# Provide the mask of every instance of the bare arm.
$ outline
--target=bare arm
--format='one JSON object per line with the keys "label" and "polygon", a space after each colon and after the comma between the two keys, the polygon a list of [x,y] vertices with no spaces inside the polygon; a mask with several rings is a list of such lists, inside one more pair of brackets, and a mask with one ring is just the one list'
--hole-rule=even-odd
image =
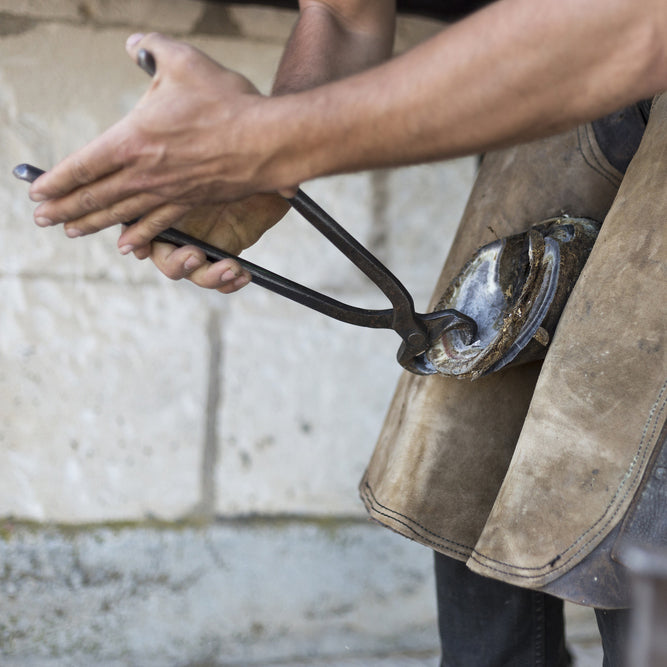
{"label": "bare arm", "polygon": [[[278,68],[272,93],[276,95],[300,91],[356,73],[381,62],[391,56],[395,26],[395,0],[337,0],[330,2],[315,0],[301,0],[301,11]],[[265,231],[281,218],[288,207],[283,198],[276,195],[260,194],[238,201],[200,207],[188,213],[176,226],[194,236],[236,254],[253,244]],[[149,257],[166,276],[176,279],[186,277],[199,286],[226,292],[236,291],[245,285],[251,277],[235,262],[227,260],[213,264],[206,261],[202,252],[194,248],[179,248],[163,243],[153,243],[134,251],[139,258]],[[117,243],[124,253],[141,238],[135,230],[125,230]]]}
{"label": "bare arm", "polygon": [[[301,180],[325,174],[440,159],[482,151],[551,134],[599,116],[667,88],[667,4],[660,0],[633,2],[629,0],[563,0],[559,3],[530,0],[502,0],[449,28],[404,55],[369,71],[287,99],[273,100],[271,113],[291,119],[283,135],[302,137],[293,161],[289,156],[295,149],[286,145],[276,151],[284,156],[275,162],[275,181],[282,187],[293,173]],[[300,114],[296,107],[309,110]],[[288,166],[283,173],[279,163]]]}
{"label": "bare arm", "polygon": [[391,56],[395,29],[395,0],[352,0],[325,1],[301,0],[299,19],[284,51],[273,88],[273,94],[277,95],[301,91],[357,73],[382,62]]}
{"label": "bare arm", "polygon": [[[229,127],[234,135],[235,119],[243,115],[247,104],[261,99],[249,83],[218,66],[196,50],[157,35],[150,35],[139,44],[129,43],[128,50],[135,57],[140,45],[153,51],[158,60],[158,71],[149,90],[133,112],[90,144],[57,165],[31,192],[35,200],[49,199],[35,210],[35,219],[41,226],[64,223],[69,236],[91,233],[115,223],[142,216],[141,222],[124,231],[118,243],[122,253],[140,249],[139,256],[146,257],[150,250],[147,245],[157,232],[183,218],[194,206],[222,204],[253,191],[225,197],[222,182],[206,177],[217,169],[204,153],[221,153],[216,143],[217,130]],[[395,14],[395,0],[302,0],[299,18],[279,66],[273,94],[299,91],[360,71],[391,56]],[[265,224],[240,226],[244,205],[239,202],[230,218],[235,227],[226,234],[224,212],[206,210],[204,224],[215,225],[216,234],[207,234],[200,224],[196,234],[225,248],[228,235],[233,241],[232,253],[252,243],[269,225],[272,216],[267,206],[258,207],[267,214]],[[212,287],[219,276],[192,274],[192,265],[203,264],[203,256],[190,249],[174,252],[160,246],[156,263],[168,276],[176,278],[189,274],[199,284]],[[159,166],[177,152],[188,163],[190,195],[170,193],[152,194],[146,171],[157,168],[170,181],[167,171],[174,173],[173,164]],[[284,213],[285,203],[270,208]],[[225,95],[235,101],[225,109]],[[254,150],[251,143],[244,142],[244,148]],[[230,146],[222,135],[217,139]],[[182,266],[189,259],[189,269]]]}
{"label": "bare arm", "polygon": [[[662,0],[500,0],[403,55],[360,73],[300,92],[264,99],[240,76],[204,61],[200,53],[156,36],[148,36],[130,49],[134,56],[139,47],[150,48],[167,67],[164,78],[135,114],[33,183],[32,194],[41,199],[57,197],[36,209],[55,218],[54,223],[72,219],[69,229],[89,233],[117,221],[109,212],[119,202],[135,214],[165,205],[189,206],[191,202],[232,200],[254,192],[285,189],[316,176],[383,166],[408,164],[476,152],[553,133],[667,88],[667,4]],[[172,95],[172,84],[192,89],[197,105],[178,114],[159,97]],[[155,219],[142,233],[170,224],[167,216]],[[294,70],[289,60],[284,63],[286,73]],[[171,129],[159,133],[160,122]]]}

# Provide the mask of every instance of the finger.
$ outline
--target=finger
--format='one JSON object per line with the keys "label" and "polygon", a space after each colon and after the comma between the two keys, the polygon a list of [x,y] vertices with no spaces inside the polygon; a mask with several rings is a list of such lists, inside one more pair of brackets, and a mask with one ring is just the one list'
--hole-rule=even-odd
{"label": "finger", "polygon": [[[135,257],[140,260],[144,260],[150,257],[152,252],[152,247],[153,243],[150,243],[143,246],[136,248],[132,251]],[[125,229],[127,229],[127,225],[122,225],[122,229],[119,239],[119,241]]]}
{"label": "finger", "polygon": [[157,66],[153,55],[144,48],[138,47],[135,50],[133,47],[146,36],[142,33],[136,33],[127,38],[125,46],[128,53],[143,70],[152,77],[156,74]]}
{"label": "finger", "polygon": [[206,258],[203,252],[195,247],[191,246],[177,247],[167,243],[155,242],[152,246],[150,257],[153,262],[160,271],[170,279],[177,280],[187,277],[195,271],[206,264]]}
{"label": "finger", "polygon": [[150,257],[152,252],[151,245],[153,244],[148,244],[148,245],[138,248],[132,251],[135,257],[140,260],[144,260]]}
{"label": "finger", "polygon": [[[101,224],[100,228],[132,219],[139,216],[163,202],[164,198],[150,192],[149,183],[145,174],[138,169],[128,166],[98,179],[93,183],[87,183],[61,196],[43,202],[37,206],[34,215],[36,223],[41,226],[45,226],[78,220],[91,213],[105,209],[110,209],[110,217],[107,223]],[[132,203],[132,210],[128,212],[128,202]]]}
{"label": "finger", "polygon": [[278,194],[279,194],[283,197],[288,200],[292,198],[297,194],[299,187],[297,186],[292,186],[290,187],[282,188],[278,190]]}
{"label": "finger", "polygon": [[167,243],[153,242],[150,246],[150,259],[161,272],[168,277],[175,280],[187,277],[191,281],[198,286],[207,289],[215,289],[224,293],[229,293],[239,290],[251,281],[251,274],[242,268],[238,262],[230,258],[214,263],[207,262],[203,252],[194,246],[177,247]]}
{"label": "finger", "polygon": [[158,63],[168,60],[172,60],[180,53],[184,53],[190,48],[183,43],[170,38],[162,34],[153,32],[148,34],[136,33],[130,36],[126,42],[126,50],[132,59],[140,66],[142,66],[139,60],[139,52],[143,50],[147,51],[152,56],[156,66],[159,68]]}
{"label": "finger", "polygon": [[168,277],[175,280],[186,277],[199,287],[229,292],[238,290],[250,281],[251,277],[235,260],[228,258],[215,263],[207,262],[203,252],[194,246],[185,246],[178,248],[170,244],[155,241],[151,246],[150,259],[161,272]]}
{"label": "finger", "polygon": [[122,167],[125,161],[125,151],[119,149],[125,138],[125,123],[120,121],[88,144],[63,160],[33,182],[29,190],[30,198],[36,202],[63,197],[82,186],[87,185],[115,172]]}
{"label": "finger", "polygon": [[[182,214],[182,208],[173,206],[178,209],[169,216],[169,209],[172,207],[155,205],[159,200],[143,198],[134,205],[130,202],[118,207],[122,210],[110,209],[94,213],[74,221],[65,223],[64,228],[66,235],[71,238],[92,234],[115,224],[130,223],[127,228],[131,230],[135,220],[140,220],[144,226],[142,233],[142,241],[126,244],[131,247],[125,248],[125,254],[147,244],[158,234],[165,229]],[[151,201],[153,205],[145,203]]]}
{"label": "finger", "polygon": [[251,282],[251,277],[249,274],[245,274],[235,279],[219,288],[216,290],[224,294],[230,294],[234,292],[238,291],[247,285]]}
{"label": "finger", "polygon": [[84,192],[80,190],[65,199],[46,202],[35,209],[34,214],[35,223],[42,227],[65,223],[68,230],[77,230],[79,236],[92,233],[116,224],[128,223],[157,208],[164,202],[162,197],[149,193],[141,192],[105,207],[89,191]]}
{"label": "finger", "polygon": [[242,268],[238,262],[230,258],[213,263],[206,263],[199,268],[193,271],[187,278],[198,286],[207,289],[216,289],[224,293],[229,293],[237,290],[250,282],[251,277],[249,273]]}
{"label": "finger", "polygon": [[[62,197],[81,186],[92,183],[124,166],[127,161],[123,151],[118,149],[128,137],[124,118],[77,152],[72,154],[34,181],[29,191],[32,200],[37,202]],[[126,48],[135,61],[140,48],[150,49],[155,55],[164,55],[169,48],[182,50],[184,46],[157,33],[146,35],[139,33],[130,37],[126,44]]]}
{"label": "finger", "polygon": [[134,224],[127,226],[119,238],[118,245],[121,253],[126,254],[148,244],[160,233],[180,220],[188,209],[186,205],[166,204],[156,208],[143,216]]}
{"label": "finger", "polygon": [[140,33],[134,33],[127,38],[125,46],[126,50],[130,57],[136,61],[139,51],[142,49],[149,51],[154,57],[160,53],[163,53],[164,50],[176,42],[160,33],[153,32],[148,34]]}

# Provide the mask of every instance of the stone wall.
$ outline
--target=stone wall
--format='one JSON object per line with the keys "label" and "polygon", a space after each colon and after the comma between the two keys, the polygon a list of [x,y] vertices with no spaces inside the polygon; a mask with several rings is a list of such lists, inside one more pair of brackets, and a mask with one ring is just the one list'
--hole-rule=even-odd
{"label": "stone wall", "polygon": [[[430,552],[367,522],[356,490],[400,371],[394,359],[400,340],[391,332],[362,329],[336,322],[253,286],[228,297],[164,279],[151,264],[117,254],[115,230],[71,241],[60,230],[34,227],[26,185],[10,177],[13,166],[26,161],[47,169],[128,112],[147,85],[146,76],[125,56],[124,41],[132,31],[159,30],[191,42],[268,92],[280,51],[296,15],[291,11],[181,0],[27,0],[20,3],[0,0],[0,180],[0,290],[0,664],[10,666],[267,664],[279,660],[431,650],[436,646]],[[474,176],[473,159],[442,164],[318,180],[303,188],[399,275],[423,310]],[[290,215],[247,254],[250,259],[339,299],[363,306],[386,308],[384,297],[298,216]],[[437,29],[435,24],[412,18],[400,22],[398,50]]]}

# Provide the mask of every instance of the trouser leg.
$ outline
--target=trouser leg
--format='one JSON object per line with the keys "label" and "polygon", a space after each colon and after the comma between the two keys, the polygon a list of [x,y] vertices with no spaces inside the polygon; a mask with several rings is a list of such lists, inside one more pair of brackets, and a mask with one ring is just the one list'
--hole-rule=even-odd
{"label": "trouser leg", "polygon": [[604,654],[603,667],[625,667],[629,664],[626,660],[626,650],[628,645],[630,622],[630,609],[619,609],[609,610],[595,609],[596,618],[601,637]]}
{"label": "trouser leg", "polygon": [[565,644],[563,601],[540,592],[521,588],[475,574],[464,563],[435,552],[435,567],[438,608],[438,620],[442,651],[441,667],[508,667],[564,667],[572,663]]}

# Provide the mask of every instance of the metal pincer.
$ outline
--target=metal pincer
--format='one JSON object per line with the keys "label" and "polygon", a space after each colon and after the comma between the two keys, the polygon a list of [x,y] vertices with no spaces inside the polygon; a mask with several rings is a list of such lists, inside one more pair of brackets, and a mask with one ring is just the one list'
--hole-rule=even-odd
{"label": "metal pincer", "polygon": [[[397,354],[399,364],[413,373],[426,375],[438,372],[426,358],[425,353],[444,332],[458,328],[470,344],[474,339],[477,328],[474,320],[454,309],[448,309],[426,314],[416,314],[412,297],[401,283],[387,268],[307,195],[300,189],[288,202],[296,210],[375,283],[391,302],[393,308],[380,310],[365,309],[343,303],[272,272],[173,228],[165,229],[154,239],[178,246],[192,245],[202,250],[210,262],[228,258],[234,259],[251,274],[254,283],[330,317],[351,324],[364,327],[390,329],[396,331],[403,341]],[[28,164],[20,164],[13,170],[14,175],[21,180],[32,182],[45,171]]]}
{"label": "metal pincer", "polygon": [[[397,354],[399,364],[413,373],[427,375],[438,372],[424,354],[445,331],[459,329],[467,343],[473,343],[478,327],[473,319],[454,309],[448,309],[426,314],[415,313],[413,299],[407,290],[391,272],[327,213],[302,191],[298,190],[294,197],[288,199],[291,206],[296,210],[376,284],[389,299],[393,307],[385,310],[371,310],[355,307],[338,301],[233,255],[173,228],[161,232],[155,239],[179,246],[191,245],[202,249],[208,260],[214,262],[226,258],[234,259],[251,274],[254,283],[276,293],[335,319],[358,326],[395,330],[403,341]],[[155,75],[157,67],[153,55],[144,49],[138,52],[137,64],[151,76]],[[16,166],[13,173],[19,179],[32,182],[44,171],[27,164]]]}

